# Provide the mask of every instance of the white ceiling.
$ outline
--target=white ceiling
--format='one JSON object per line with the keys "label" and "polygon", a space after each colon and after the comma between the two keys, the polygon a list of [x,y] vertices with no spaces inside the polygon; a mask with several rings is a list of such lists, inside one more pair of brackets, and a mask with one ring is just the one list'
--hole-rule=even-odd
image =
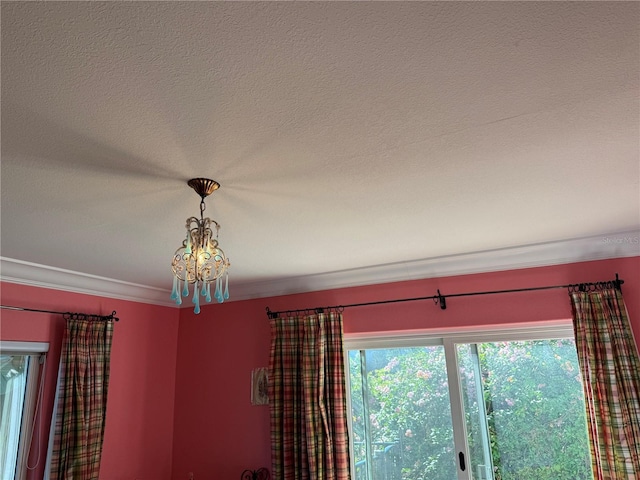
{"label": "white ceiling", "polygon": [[307,289],[304,279],[332,272],[363,272],[369,267],[408,265],[456,256],[587,238],[640,229],[639,144],[640,2],[8,2],[2,1],[2,189],[1,248],[2,257],[167,290],[171,287],[169,260],[182,240],[186,217],[198,214],[199,197],[185,184],[190,177],[215,178],[223,186],[207,200],[207,214],[221,223],[220,242],[231,260],[231,292],[251,284],[255,289],[292,280],[289,291]]}

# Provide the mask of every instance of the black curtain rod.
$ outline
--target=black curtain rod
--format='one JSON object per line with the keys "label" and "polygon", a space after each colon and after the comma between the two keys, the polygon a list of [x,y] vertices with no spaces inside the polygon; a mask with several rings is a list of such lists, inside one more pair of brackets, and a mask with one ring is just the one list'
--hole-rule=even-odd
{"label": "black curtain rod", "polygon": [[534,287],[514,289],[462,293],[443,295],[437,289],[437,295],[420,297],[386,300],[324,307],[318,307],[307,309],[297,309],[273,312],[266,306],[266,312],[269,319],[277,318],[281,314],[304,313],[324,313],[325,310],[330,310],[342,311],[346,308],[385,304],[406,302],[428,300],[434,300],[434,304],[439,304],[442,310],[446,310],[446,298],[510,293],[567,288],[570,292],[587,291],[591,291],[604,288],[614,288],[620,290],[624,280],[619,279],[617,272],[615,280],[600,282]]}
{"label": "black curtain rod", "polygon": [[80,313],[66,312],[47,310],[35,309],[5,305],[0,305],[0,308],[9,310],[30,312],[43,313],[58,314],[63,315],[65,320],[73,319],[76,320],[110,320],[119,321],[119,317],[115,317],[116,313],[115,309],[110,315],[103,315]]}

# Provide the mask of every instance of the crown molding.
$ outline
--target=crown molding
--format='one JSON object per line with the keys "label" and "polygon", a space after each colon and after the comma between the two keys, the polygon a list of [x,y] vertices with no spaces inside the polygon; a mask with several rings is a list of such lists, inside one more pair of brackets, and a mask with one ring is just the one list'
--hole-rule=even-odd
{"label": "crown molding", "polygon": [[[556,265],[587,261],[640,256],[640,229],[625,232],[469,253],[334,272],[276,280],[269,280],[233,285],[233,301],[349,287],[431,278]],[[32,286],[178,308],[169,298],[170,290],[147,286],[6,258],[0,256],[0,279],[5,282]]]}
{"label": "crown molding", "polygon": [[62,269],[4,257],[0,257],[0,280],[5,282],[96,296],[164,306],[176,306],[169,298],[169,290],[153,287]]}
{"label": "crown molding", "polygon": [[423,279],[521,269],[599,260],[640,256],[640,229],[624,232],[498,249],[405,262],[292,278],[243,284],[233,286],[234,300],[269,297],[314,291]]}

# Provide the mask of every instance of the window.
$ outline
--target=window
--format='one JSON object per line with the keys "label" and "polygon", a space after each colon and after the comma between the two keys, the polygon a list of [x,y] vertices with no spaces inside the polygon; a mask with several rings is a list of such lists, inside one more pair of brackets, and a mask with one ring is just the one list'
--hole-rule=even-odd
{"label": "window", "polygon": [[48,349],[48,344],[27,342],[8,342],[2,341],[0,345],[0,478],[20,480],[26,477],[26,459],[31,438],[38,387],[38,381],[41,364],[44,360],[44,354]]}
{"label": "window", "polygon": [[583,394],[572,328],[556,325],[543,329],[523,329],[434,337],[424,336],[345,339],[345,347],[348,358],[352,471],[354,480],[550,480],[585,480],[592,479]]}

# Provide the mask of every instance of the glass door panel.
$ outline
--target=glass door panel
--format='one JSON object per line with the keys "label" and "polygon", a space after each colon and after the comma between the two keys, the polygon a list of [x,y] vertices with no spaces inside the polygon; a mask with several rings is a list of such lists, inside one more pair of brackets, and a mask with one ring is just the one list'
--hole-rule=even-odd
{"label": "glass door panel", "polygon": [[457,351],[462,407],[464,414],[467,439],[469,475],[473,480],[494,480],[493,472],[491,436],[490,432],[484,393],[482,373],[476,344],[463,344],[457,346]]}
{"label": "glass door panel", "polygon": [[574,342],[568,339],[465,344],[456,345],[463,405],[469,446],[470,472],[474,480],[552,480],[586,480],[592,478],[590,464],[583,392]]}
{"label": "glass door panel", "polygon": [[0,478],[7,479],[13,479],[16,473],[20,435],[22,427],[25,396],[27,385],[27,377],[30,357],[21,355],[0,355]]}
{"label": "glass door panel", "polygon": [[361,350],[349,351],[350,384],[352,411],[352,439],[355,473],[355,480],[395,480],[408,479],[457,480],[453,434],[444,348],[440,346]]}

